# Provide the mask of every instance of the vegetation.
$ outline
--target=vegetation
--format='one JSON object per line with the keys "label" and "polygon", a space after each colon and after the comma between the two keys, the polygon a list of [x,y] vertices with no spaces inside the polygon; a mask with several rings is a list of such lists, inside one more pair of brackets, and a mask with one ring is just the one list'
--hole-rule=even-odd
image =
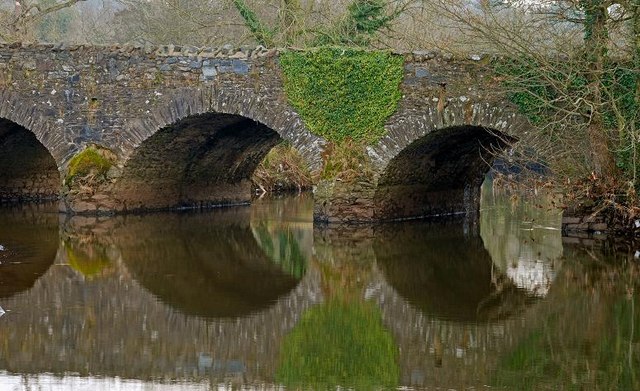
{"label": "vegetation", "polygon": [[85,184],[97,181],[102,181],[106,179],[107,173],[112,166],[115,160],[115,155],[109,150],[95,145],[91,145],[74,156],[69,162],[67,169],[67,174],[65,180],[65,184],[69,186],[76,184]]}
{"label": "vegetation", "polygon": [[284,341],[281,351],[279,365],[276,375],[276,381],[292,389],[307,388],[318,390],[342,387],[359,389],[395,389],[399,383],[398,351],[389,332],[382,327],[380,311],[371,303],[349,303],[335,299],[307,311],[297,325]]}
{"label": "vegetation", "polygon": [[386,52],[371,52],[353,49],[324,47],[316,50],[301,52],[290,51],[282,54],[280,60],[284,74],[285,90],[289,101],[301,116],[310,131],[331,141],[340,143],[348,139],[373,143],[384,135],[384,124],[396,109],[401,96],[399,88],[403,75],[403,58]]}
{"label": "vegetation", "polygon": [[312,184],[312,178],[304,160],[296,150],[285,141],[272,149],[263,160],[256,169],[252,177],[252,181],[255,188],[261,192],[273,192],[299,191],[311,189]]}
{"label": "vegetation", "polygon": [[252,227],[252,230],[261,248],[270,260],[280,267],[284,272],[297,279],[301,279],[306,272],[308,260],[300,247],[296,233],[292,228],[264,221]]}
{"label": "vegetation", "polygon": [[[557,389],[577,390],[581,389],[634,390],[640,388],[640,378],[637,373],[640,360],[636,347],[640,341],[640,334],[635,330],[640,320],[640,311],[636,310],[640,302],[634,292],[637,287],[638,268],[634,265],[626,266],[608,264],[599,259],[598,262],[567,265],[563,268],[564,274],[554,284],[554,303],[541,305],[540,319],[527,335],[507,354],[500,359],[493,383],[499,388],[524,390]],[[583,259],[593,258],[592,254],[583,254]]]}

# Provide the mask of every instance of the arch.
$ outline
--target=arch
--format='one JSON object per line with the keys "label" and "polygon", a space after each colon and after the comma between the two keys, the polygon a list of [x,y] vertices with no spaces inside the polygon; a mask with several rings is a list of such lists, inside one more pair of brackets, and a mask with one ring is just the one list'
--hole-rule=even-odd
{"label": "arch", "polygon": [[525,117],[517,113],[516,109],[505,102],[486,102],[472,103],[468,101],[449,101],[441,113],[435,104],[426,104],[423,109],[416,110],[406,109],[398,112],[393,116],[398,118],[391,121],[387,127],[387,132],[377,145],[368,148],[368,153],[374,163],[378,167],[383,168],[409,145],[433,132],[444,129],[459,127],[470,127],[483,128],[504,136],[512,142],[517,141],[521,135],[531,130],[531,125]]}
{"label": "arch", "polygon": [[[305,271],[310,251],[306,251],[299,267],[287,266],[284,254],[280,254],[281,259],[274,259],[269,248],[264,248],[265,243],[257,240],[251,226],[249,209],[224,208],[203,213],[169,214],[154,214],[141,218],[128,218],[111,234],[118,239],[118,249],[127,269],[142,286],[171,307],[185,314],[209,318],[239,318],[264,311],[291,294],[305,277]],[[274,230],[273,236],[277,238],[285,230],[281,227]]]}
{"label": "arch", "polygon": [[40,109],[47,104],[43,102],[39,105],[35,103],[31,104],[27,104],[27,102],[33,102],[33,98],[23,97],[16,93],[6,90],[0,90],[0,119],[10,122],[23,128],[34,135],[36,140],[46,149],[56,163],[58,167],[62,167],[62,162],[70,158],[75,150],[72,141],[65,137],[64,126],[64,122],[59,120],[55,123],[49,119],[56,115],[57,111],[49,105],[46,109]]}
{"label": "arch", "polygon": [[281,97],[267,96],[262,96],[252,90],[243,89],[232,86],[227,87],[215,85],[210,88],[181,89],[174,93],[147,112],[144,117],[130,122],[125,131],[129,144],[124,152],[125,159],[147,139],[160,130],[193,116],[208,114],[226,114],[240,116],[257,122],[272,130],[294,147],[308,163],[310,170],[319,170],[322,165],[322,158],[321,153],[326,142],[320,137],[314,135],[307,130],[302,120]]}
{"label": "arch", "polygon": [[16,202],[53,200],[59,197],[61,186],[61,179],[57,164],[49,149],[38,139],[36,134],[24,127],[13,121],[0,117],[0,202]]}
{"label": "arch", "polygon": [[283,139],[291,143],[308,163],[311,170],[318,170],[322,164],[320,152],[324,141],[308,132],[296,114],[279,106],[269,110],[260,98],[216,88],[210,90],[184,91],[172,97],[169,102],[150,114],[147,119],[133,122],[127,131],[132,141],[130,151],[123,159],[122,172],[113,189],[116,210],[146,210],[182,207],[200,207],[249,202],[251,195],[251,185],[250,178],[259,163],[273,146]]}
{"label": "arch", "polygon": [[379,173],[374,199],[374,220],[386,220],[451,215],[465,216],[466,221],[475,226],[478,218],[479,208],[480,186],[495,154],[518,140],[519,136],[530,129],[529,123],[510,106],[506,104],[449,101],[444,111],[428,104],[423,110],[404,110],[397,114],[403,121],[394,120],[387,128],[387,135],[375,146],[369,148],[368,153]]}
{"label": "arch", "polygon": [[477,216],[479,205],[480,187],[496,152],[506,147],[513,139],[499,132],[477,126],[456,126],[432,132],[408,145],[387,164],[379,179],[374,198],[375,211],[373,216],[378,219],[411,218],[450,215],[468,215]]}
{"label": "arch", "polygon": [[504,274],[497,271],[490,255],[479,236],[466,234],[460,224],[435,224],[422,222],[409,224],[380,226],[376,228],[374,248],[377,264],[385,277],[385,281],[401,296],[409,303],[426,315],[442,319],[467,322],[490,321],[507,318],[521,311],[537,299],[524,289],[520,289]]}

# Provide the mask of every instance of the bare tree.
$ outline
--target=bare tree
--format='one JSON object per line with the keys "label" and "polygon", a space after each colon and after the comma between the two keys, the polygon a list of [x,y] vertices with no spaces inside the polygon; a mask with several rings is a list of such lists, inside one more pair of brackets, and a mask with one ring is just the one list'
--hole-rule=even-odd
{"label": "bare tree", "polygon": [[67,0],[63,1],[51,0],[16,0],[14,4],[13,13],[6,12],[0,13],[0,18],[3,28],[0,28],[0,39],[7,41],[33,40],[37,38],[36,30],[44,19],[61,11],[72,7],[79,3],[87,0]]}

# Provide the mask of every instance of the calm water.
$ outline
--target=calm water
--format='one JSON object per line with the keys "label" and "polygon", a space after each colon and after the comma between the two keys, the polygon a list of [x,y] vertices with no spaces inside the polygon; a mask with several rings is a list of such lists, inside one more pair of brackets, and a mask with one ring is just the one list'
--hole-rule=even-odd
{"label": "calm water", "polygon": [[640,297],[638,287],[640,264],[634,257],[635,249],[619,252],[589,241],[561,238],[559,213],[544,199],[526,203],[510,197],[500,197],[484,192],[479,236],[457,224],[411,223],[326,230],[312,227],[312,200],[305,196],[256,201],[253,206],[215,210],[202,213],[174,213],[106,218],[62,218],[47,206],[0,209],[0,390],[72,389],[77,390],[147,390],[266,389],[334,389],[338,386],[359,389],[565,389],[640,389]]}

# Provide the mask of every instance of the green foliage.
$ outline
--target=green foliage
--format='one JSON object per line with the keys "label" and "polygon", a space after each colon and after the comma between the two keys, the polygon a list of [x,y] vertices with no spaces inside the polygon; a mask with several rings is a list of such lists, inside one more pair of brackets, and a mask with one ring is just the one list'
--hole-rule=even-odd
{"label": "green foliage", "polygon": [[372,177],[373,173],[373,169],[371,166],[370,161],[366,153],[365,146],[350,139],[348,139],[339,144],[330,144],[325,150],[325,160],[321,174],[321,179],[329,179],[338,178],[344,182],[352,182],[360,178]]}
{"label": "green foliage", "polygon": [[637,297],[621,298],[600,308],[602,312],[590,313],[588,319],[600,321],[607,327],[595,328],[590,324],[586,328],[584,320],[588,317],[569,320],[562,314],[556,314],[549,317],[543,326],[533,331],[519,343],[514,350],[500,359],[495,375],[494,386],[504,389],[525,390],[554,389],[573,390],[593,389],[604,390],[637,390],[640,385],[640,377],[637,373],[637,369],[640,364],[640,356],[629,347],[637,346],[640,336],[635,330],[640,322],[640,312],[637,308],[639,302]]}
{"label": "green foliage", "polygon": [[112,152],[106,149],[95,146],[90,146],[85,149],[74,156],[70,161],[68,165],[68,172],[65,181],[68,184],[72,184],[76,179],[89,177],[90,175],[93,178],[104,179],[108,170],[112,167],[115,157]]}
{"label": "green foliage", "polygon": [[370,52],[354,49],[325,47],[317,50],[302,52],[289,51],[282,54],[280,60],[284,74],[285,90],[290,103],[299,113],[311,132],[332,141],[340,143],[347,139],[372,143],[380,139],[385,133],[384,124],[395,111],[401,96],[399,86],[403,76],[403,58],[386,52]]}
{"label": "green foliage", "polygon": [[347,45],[365,47],[370,45],[372,37],[382,29],[389,28],[392,21],[399,16],[400,12],[387,13],[387,3],[383,0],[355,0],[350,3],[346,17],[343,22],[335,26],[330,27],[329,31],[317,38],[316,45],[326,45],[330,44]]}
{"label": "green foliage", "polygon": [[[568,99],[573,102],[584,101],[590,88],[587,71],[578,69],[570,62],[558,61],[551,64],[540,64],[534,59],[500,59],[493,62],[495,73],[501,77],[509,98],[528,119],[533,125],[545,125],[553,121],[563,108],[560,102]],[[636,97],[638,73],[628,64],[606,62],[602,82],[604,97],[602,112],[604,131],[615,135],[616,155],[617,164],[625,173],[629,173],[634,169],[633,156],[639,154],[633,149],[638,147],[633,139],[633,129],[640,129],[640,118]],[[585,103],[582,114],[587,117],[591,106]],[[575,107],[567,107],[568,110],[575,110]]]}
{"label": "green foliage", "polygon": [[298,324],[283,343],[276,377],[277,381],[292,389],[334,389],[338,386],[359,389],[395,389],[399,382],[398,351],[390,334],[383,326],[380,311],[372,303],[347,303],[335,299],[325,304],[314,308],[306,312]]}
{"label": "green foliage", "polygon": [[608,100],[609,104],[605,108],[604,116],[605,127],[618,130],[619,143],[620,147],[616,152],[616,160],[617,166],[626,172],[632,170],[634,164],[633,159],[634,153],[638,156],[638,149],[637,140],[634,140],[637,136],[633,134],[634,130],[640,129],[640,115],[638,115],[639,108],[636,99],[637,85],[638,81],[637,70],[623,65],[609,64],[610,71],[606,72],[603,78],[603,85],[605,90],[609,96]]}
{"label": "green foliage", "polygon": [[260,20],[257,15],[247,4],[244,0],[234,0],[233,3],[240,15],[258,43],[265,46],[272,46],[275,33],[274,31],[266,27]]}

